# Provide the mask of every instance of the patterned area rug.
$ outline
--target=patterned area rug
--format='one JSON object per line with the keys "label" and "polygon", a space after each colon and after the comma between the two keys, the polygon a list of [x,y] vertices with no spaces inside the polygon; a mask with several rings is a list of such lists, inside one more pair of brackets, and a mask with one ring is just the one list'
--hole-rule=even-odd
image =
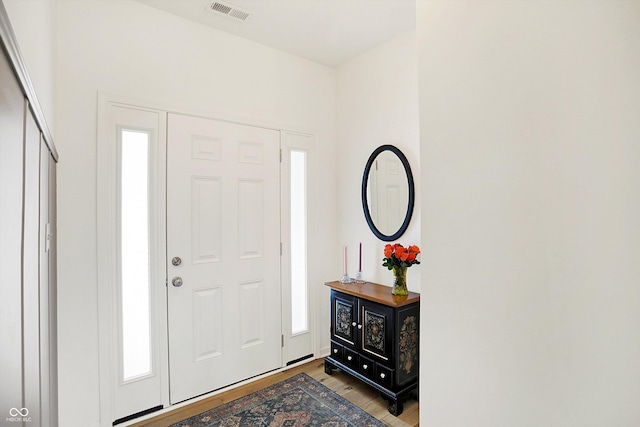
{"label": "patterned area rug", "polygon": [[383,423],[305,374],[302,373],[288,379],[173,425],[170,427],[242,427],[246,426],[287,427],[316,426],[335,427],[384,427]]}

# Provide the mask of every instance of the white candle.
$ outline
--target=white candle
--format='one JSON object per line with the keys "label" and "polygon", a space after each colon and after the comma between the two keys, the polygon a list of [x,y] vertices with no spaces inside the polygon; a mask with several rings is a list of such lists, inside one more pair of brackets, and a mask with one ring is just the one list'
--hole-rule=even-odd
{"label": "white candle", "polygon": [[347,273],[347,246],[344,246],[344,274],[346,277]]}

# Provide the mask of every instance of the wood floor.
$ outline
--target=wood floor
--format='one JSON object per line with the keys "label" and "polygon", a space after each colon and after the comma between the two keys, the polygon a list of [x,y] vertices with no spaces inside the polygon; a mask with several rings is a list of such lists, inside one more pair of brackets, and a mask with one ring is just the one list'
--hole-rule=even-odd
{"label": "wood floor", "polygon": [[236,399],[302,372],[303,372],[358,406],[389,426],[419,426],[419,403],[413,399],[405,402],[403,413],[397,418],[388,412],[386,402],[380,396],[379,392],[341,372],[334,372],[332,376],[325,373],[323,359],[318,359],[269,376],[220,394],[208,398],[151,419],[133,424],[131,427],[165,427]]}

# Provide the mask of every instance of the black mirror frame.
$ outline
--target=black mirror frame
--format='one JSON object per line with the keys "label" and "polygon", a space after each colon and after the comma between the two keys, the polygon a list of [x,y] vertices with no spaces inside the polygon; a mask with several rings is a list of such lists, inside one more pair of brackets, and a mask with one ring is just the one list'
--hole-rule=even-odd
{"label": "black mirror frame", "polygon": [[[364,171],[361,189],[361,196],[364,215],[367,223],[374,235],[383,241],[389,242],[397,239],[404,234],[410,222],[413,211],[415,199],[415,192],[413,176],[407,159],[403,153],[396,147],[392,145],[382,145],[374,150],[367,162]],[[398,156],[402,163],[407,177],[409,194],[406,214],[404,221],[398,230],[392,235],[386,235],[381,233],[373,222],[370,214],[367,195],[367,186],[369,174],[374,161],[379,154],[384,151],[391,151]]]}

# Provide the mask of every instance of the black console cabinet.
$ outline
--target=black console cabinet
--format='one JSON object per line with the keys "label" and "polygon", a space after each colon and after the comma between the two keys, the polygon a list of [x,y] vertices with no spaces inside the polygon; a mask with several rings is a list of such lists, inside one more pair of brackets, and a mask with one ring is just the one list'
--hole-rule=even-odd
{"label": "black console cabinet", "polygon": [[387,399],[389,412],[396,416],[403,412],[403,402],[412,396],[417,396],[419,355],[419,294],[413,293],[403,297],[392,296],[390,287],[367,282],[346,284],[338,282],[328,282],[327,286],[331,287],[331,354],[325,360],[325,372],[331,375],[334,369],[339,369],[359,379],[380,391],[383,398]]}

